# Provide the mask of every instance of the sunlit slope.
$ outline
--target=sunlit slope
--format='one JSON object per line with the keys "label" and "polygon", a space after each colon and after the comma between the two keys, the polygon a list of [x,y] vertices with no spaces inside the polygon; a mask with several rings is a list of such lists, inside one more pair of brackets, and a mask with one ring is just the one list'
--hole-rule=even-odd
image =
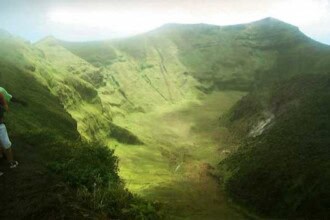
{"label": "sunlit slope", "polygon": [[229,207],[215,179],[208,175],[209,171],[217,164],[222,154],[223,146],[219,143],[227,129],[218,127],[218,116],[227,111],[233,104],[239,100],[244,93],[235,91],[221,91],[205,96],[199,101],[173,106],[169,105],[148,113],[136,113],[130,114],[125,117],[117,117],[113,120],[118,124],[127,127],[144,141],[145,145],[139,146],[117,145],[116,154],[120,159],[120,174],[130,190],[152,200],[161,201],[171,208],[168,214],[173,215],[171,219],[242,219],[239,213]]}
{"label": "sunlit slope", "polygon": [[[72,51],[72,52],[88,61],[95,66],[100,66],[109,72],[109,81],[113,81],[112,89],[108,86],[101,90],[102,94],[107,95],[106,99],[113,94],[112,90],[116,89],[125,96],[125,100],[109,100],[108,103],[117,106],[121,106],[132,111],[150,111],[156,106],[179,103],[184,100],[197,98],[198,92],[194,87],[199,84],[191,77],[187,75],[187,68],[180,62],[178,54],[179,52],[176,45],[168,39],[160,40],[156,38],[152,39],[148,34],[113,42],[68,43],[62,41],[62,45]],[[111,58],[106,62],[102,62],[105,58],[105,56]],[[95,62],[95,57],[100,57],[99,62]],[[130,105],[123,106],[126,102]],[[100,50],[96,50],[95,48],[100,48]],[[103,50],[99,47],[103,46]]]}
{"label": "sunlit slope", "polygon": [[[56,96],[59,103],[63,105],[68,112],[73,116],[78,123],[78,129],[81,134],[82,135],[88,138],[93,138],[93,128],[89,128],[94,124],[88,124],[84,123],[84,117],[86,117],[86,111],[84,111],[89,105],[93,105],[92,111],[88,111],[89,114],[102,112],[102,108],[97,96],[97,92],[91,82],[94,82],[89,79],[96,72],[95,68],[88,68],[88,64],[79,58],[73,59],[68,59],[68,56],[64,57],[60,50],[56,51],[58,56],[63,58],[61,63],[53,57],[51,57],[51,52],[55,52],[51,50],[47,53],[41,50],[37,47],[19,38],[14,37],[8,34],[6,35],[3,34],[1,52],[2,50],[2,62],[11,68],[20,68],[26,71],[33,80],[37,81],[44,86],[46,90]],[[83,75],[78,75],[71,72],[75,71],[78,72],[81,69],[75,70],[74,67],[84,68]],[[77,109],[79,109],[80,113],[75,115]],[[46,41],[51,42],[49,38]],[[89,116],[91,121],[93,117]],[[29,86],[28,82],[25,86]],[[87,106],[86,108],[80,106]],[[50,63],[50,58],[52,58]],[[11,76],[17,78],[19,77]]]}
{"label": "sunlit slope", "polygon": [[131,144],[138,144],[142,142],[129,131],[112,123],[113,116],[117,114],[124,115],[128,112],[139,110],[139,102],[133,103],[127,97],[122,87],[118,86],[116,79],[110,72],[104,69],[96,67],[75,55],[60,45],[56,39],[49,37],[34,45],[43,52],[45,62],[52,66],[53,72],[49,74],[48,86],[60,99],[68,111],[78,123],[78,130],[85,138],[102,142],[109,138],[117,139],[120,142]]}
{"label": "sunlit slope", "polygon": [[[15,169],[10,169],[5,159],[0,160],[0,170],[5,174],[1,176],[0,187],[0,219],[56,219],[60,218],[79,219],[89,218],[94,219],[135,219],[139,217],[149,219],[159,219],[158,209],[150,203],[133,196],[125,187],[118,175],[118,159],[107,146],[85,142],[78,133],[76,120],[67,112],[67,108],[73,108],[65,101],[71,101],[79,107],[75,102],[81,101],[82,97],[71,92],[83,91],[66,82],[66,73],[60,65],[57,70],[45,59],[48,55],[27,42],[3,32],[0,36],[0,86],[4,87],[15,97],[27,103],[26,107],[10,102],[10,112],[5,114],[5,120],[15,153],[15,159],[19,161],[19,166]],[[60,96],[59,90],[67,85],[68,89],[65,98]],[[76,99],[70,99],[70,95],[77,95]],[[72,65],[76,64],[72,59]],[[75,80],[73,82],[82,83]]]}
{"label": "sunlit slope", "polygon": [[[134,112],[150,112],[161,106],[174,105],[199,99],[201,93],[209,93],[215,90],[232,90],[249,91],[254,88],[262,86],[267,86],[273,82],[289,78],[294,75],[323,72],[330,68],[330,52],[329,48],[308,38],[296,27],[272,18],[268,18],[253,23],[223,27],[201,24],[189,25],[169,24],[151,32],[123,39],[95,42],[77,43],[60,41],[52,38],[41,41],[37,45],[47,56],[48,61],[65,76],[76,80],[68,80],[63,83],[65,90],[77,90],[72,87],[79,87],[91,93],[92,98],[86,94],[82,98],[84,102],[78,101],[78,105],[71,112],[77,120],[81,132],[90,136],[102,138],[106,136],[98,127],[109,130],[108,122],[114,117],[121,117]],[[85,118],[89,113],[95,116],[87,126]],[[58,94],[66,93],[63,87]],[[75,100],[77,96],[73,94],[71,100]],[[101,103],[102,108],[96,107]]]}
{"label": "sunlit slope", "polygon": [[51,37],[49,37],[35,44],[35,47],[42,51],[44,62],[48,63],[52,68],[53,70],[47,77],[41,76],[47,79],[47,86],[57,95],[68,111],[75,119],[78,123],[78,130],[86,139],[104,139],[107,135],[105,132],[109,127],[111,120],[111,113],[109,108],[106,112],[103,108],[102,103],[98,95],[97,88],[103,84],[103,78],[104,76],[100,69],[94,67],[85,61],[76,56],[57,44],[57,40]]}
{"label": "sunlit slope", "polygon": [[[235,154],[235,148],[229,148],[226,152],[234,154],[221,164],[227,173],[226,189],[230,196],[239,204],[265,216],[279,217],[326,216],[328,201],[320,196],[328,193],[327,183],[328,173],[328,159],[326,118],[328,85],[326,83],[330,68],[330,48],[307,37],[296,27],[274,19],[269,18],[248,24],[221,27],[201,24],[195,25],[186,25],[170,24],[148,33],[124,39],[87,43],[60,43],[66,48],[92,64],[107,70],[114,76],[128,99],[142,106],[141,112],[151,112],[159,117],[162,107],[153,112],[153,106],[169,105],[177,100],[194,100],[200,97],[199,91],[207,95],[217,90],[236,90],[252,92],[236,105],[229,114],[230,119],[227,126],[232,129],[225,146],[241,145],[246,136],[259,136],[251,144],[242,146]],[[168,135],[174,126],[178,134],[186,130],[192,139],[192,127],[179,125],[172,126],[166,130],[159,125],[157,129],[162,135],[144,131],[148,125],[146,115],[136,113],[140,116],[121,117],[117,120],[120,125],[129,127],[137,134],[148,141],[152,139],[156,140],[152,146],[158,146],[157,151],[150,152],[159,157],[159,150],[163,155],[174,155],[181,151],[170,142],[175,135]],[[177,86],[171,80],[173,75],[180,79],[189,79],[184,95],[179,95],[171,89],[165,90],[165,83],[169,89]],[[125,177],[129,179],[134,166],[139,163],[127,156],[128,165],[124,167]],[[155,90],[145,90],[139,79],[147,75]],[[148,155],[148,148],[142,148],[135,151],[122,148],[118,151],[123,155],[128,155],[125,150],[129,151],[132,157],[141,149],[141,154]],[[166,169],[162,164],[156,166],[155,170],[160,169],[159,173],[164,174]],[[142,182],[137,177],[130,180],[139,187]],[[138,87],[134,89],[130,84],[132,78]],[[172,175],[164,175],[163,179],[154,181],[161,182]],[[180,165],[178,158],[174,163],[176,167]],[[151,101],[150,105],[145,105],[145,100]],[[200,157],[208,163],[212,160]],[[176,141],[184,143],[184,138]],[[270,129],[263,134],[265,127]],[[166,162],[166,156],[160,157]],[[99,56],[99,62],[94,59]],[[163,79],[163,73],[168,73]],[[194,152],[200,152],[198,147]]]}
{"label": "sunlit slope", "polygon": [[28,56],[33,53],[38,55],[39,51],[27,43],[23,42],[21,39],[13,37],[9,34],[2,33],[0,36],[0,77],[1,86],[6,88],[9,92],[28,103],[28,108],[25,108],[19,105],[14,105],[11,113],[8,114],[8,122],[12,132],[23,135],[32,134],[45,131],[49,131],[64,137],[77,138],[76,127],[76,122],[67,114],[58,98],[51,94],[47,87],[41,84],[35,77],[37,70],[34,62],[38,62],[40,59],[38,56],[32,57]]}
{"label": "sunlit slope", "polygon": [[[243,139],[232,140],[226,129],[217,127],[218,117],[244,94],[236,91],[252,92],[247,97],[242,99],[231,112],[229,125],[235,138],[257,135],[263,131],[263,123],[274,120],[278,130],[265,141],[265,145],[259,145],[245,155],[245,151],[238,151],[238,155],[244,155],[242,160],[228,159],[229,173],[235,173],[228,178],[227,189],[237,202],[267,215],[288,216],[288,211],[295,209],[300,200],[304,200],[302,194],[287,191],[279,196],[276,205],[268,197],[269,193],[258,194],[265,189],[272,190],[271,184],[251,185],[248,176],[258,178],[259,170],[268,166],[279,176],[283,174],[281,158],[291,159],[291,155],[299,154],[301,149],[295,145],[290,152],[277,136],[282,127],[287,143],[291,143],[288,137],[293,136],[300,140],[293,127],[303,124],[303,112],[298,115],[300,108],[311,109],[309,122],[319,123],[318,117],[326,118],[321,103],[326,102],[326,95],[322,93],[322,99],[319,103],[315,97],[307,96],[303,99],[288,99],[292,109],[282,114],[282,102],[286,103],[286,97],[291,95],[290,85],[300,84],[299,75],[309,83],[309,74],[326,74],[330,68],[330,49],[326,46],[309,39],[295,27],[271,18],[248,24],[223,27],[202,24],[194,25],[184,25],[170,24],[148,33],[128,38],[101,42],[78,43],[64,42],[49,37],[33,46],[19,41],[20,56],[28,57],[34,65],[29,67],[37,79],[49,88],[57,96],[78,123],[79,132],[89,139],[96,139],[113,144],[113,137],[123,143],[118,145],[117,153],[121,158],[122,174],[130,187],[140,193],[155,192],[150,197],[170,202],[178,198],[170,195],[175,187],[187,199],[190,194],[182,184],[191,180],[195,181],[194,166],[202,168],[213,164],[235,149],[222,150],[223,139],[228,137],[229,146],[234,146]],[[300,178],[295,169],[300,167],[302,161],[292,160],[292,176],[283,181],[279,178],[277,190],[285,188],[288,181],[298,178],[300,180],[292,183],[305,187],[307,182]],[[320,140],[305,129],[300,132],[313,140]],[[244,198],[239,198],[241,188],[248,187]],[[196,207],[188,207],[186,199],[182,207],[190,212]],[[269,146],[275,146],[282,150],[273,154]],[[131,143],[140,144],[141,140],[146,145],[133,147],[126,145]],[[300,94],[304,94],[305,87],[296,85]],[[264,181],[275,182],[272,176],[266,176]],[[306,86],[306,90],[316,94],[316,90]],[[284,84],[281,94],[276,88]],[[328,166],[322,156],[322,167]],[[321,109],[323,114],[317,115],[317,109]],[[261,163],[254,161],[255,157],[260,158]],[[235,167],[240,167],[243,174],[237,171]],[[316,84],[324,87],[320,79]],[[308,161],[314,169],[316,163]],[[207,105],[197,105],[207,100]],[[264,210],[274,205],[274,210]],[[288,199],[281,196],[288,192]],[[191,186],[191,191],[203,192],[197,190]],[[271,165],[265,162],[275,160]],[[308,202],[301,207],[308,207]],[[199,118],[198,123],[192,123]],[[249,192],[255,192],[252,196]]]}
{"label": "sunlit slope", "polygon": [[[259,21],[247,24],[221,27],[217,26],[201,24],[188,25],[170,24],[148,33],[128,38],[101,42],[79,43],[62,42],[63,45],[77,55],[95,65],[116,71],[121,64],[128,65],[127,60],[134,60],[136,68],[140,68],[141,76],[151,78],[151,82],[158,82],[153,77],[162,77],[161,73],[175,76],[179,79],[184,76],[192,76],[200,82],[196,86],[206,92],[215,89],[249,90],[257,82],[273,81],[298,74],[315,73],[329,69],[329,48],[308,38],[296,27],[272,18],[267,18]],[[169,100],[171,95],[160,87],[159,91]],[[172,88],[176,85],[170,78],[168,83]],[[131,68],[128,72],[138,72]],[[172,96],[176,97],[178,93],[173,92]],[[99,57],[99,62],[94,58]]]}

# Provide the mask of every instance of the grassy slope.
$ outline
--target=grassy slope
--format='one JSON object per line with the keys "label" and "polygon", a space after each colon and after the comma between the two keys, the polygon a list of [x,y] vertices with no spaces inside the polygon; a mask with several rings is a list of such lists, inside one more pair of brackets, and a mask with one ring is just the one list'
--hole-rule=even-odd
{"label": "grassy slope", "polygon": [[95,66],[97,67],[101,67],[105,65],[111,65],[113,61],[114,60],[118,58],[115,49],[110,46],[107,42],[93,42],[85,43],[65,42],[61,42],[61,43],[64,47],[72,49],[70,51],[76,55],[82,58],[91,63]]}
{"label": "grassy slope", "polygon": [[[199,102],[182,103],[181,105],[160,107],[155,111],[148,113],[135,113],[122,118],[116,117],[115,122],[130,129],[142,139],[145,144],[140,146],[117,145],[116,153],[120,159],[120,174],[126,182],[129,189],[147,198],[165,203],[170,207],[170,214],[173,219],[244,219],[237,211],[230,208],[218,187],[216,180],[209,176],[208,172],[218,163],[218,159],[222,156],[220,140],[227,129],[218,127],[217,119],[220,113],[226,112],[243,94],[239,92],[225,91],[227,92],[216,92],[208,96],[204,96]],[[218,105],[219,101],[223,105]]]}
{"label": "grassy slope", "polygon": [[[238,150],[220,164],[221,169],[225,172],[225,186],[228,193],[234,201],[260,214],[279,218],[292,217],[327,218],[330,214],[328,208],[330,204],[328,199],[330,190],[328,186],[330,170],[329,159],[329,130],[330,121],[328,116],[330,108],[328,103],[330,91],[330,76],[326,74],[316,74],[299,76],[275,85],[270,91],[268,99],[262,101],[258,96],[251,94],[249,98],[237,105],[233,110],[255,108],[254,114],[242,111],[238,114],[231,115],[232,123],[236,123],[235,127],[240,125],[245,126],[244,122],[253,118],[256,125],[259,111],[270,111],[275,115],[275,119],[262,135],[254,138],[248,138]],[[264,102],[264,108],[261,104],[257,102]]]}
{"label": "grassy slope", "polygon": [[[68,111],[78,123],[78,131],[85,139],[101,142],[110,137],[116,139],[120,142],[135,144],[140,143],[137,137],[129,131],[116,125],[112,122],[112,118],[118,110],[121,112],[131,108],[133,103],[129,102],[126,98],[125,94],[122,90],[117,88],[115,78],[106,70],[92,66],[91,64],[76,56],[69,51],[62,47],[56,39],[49,37],[37,43],[36,47],[42,51],[45,60],[49,63],[52,68],[52,72],[46,76],[41,74],[40,77],[47,81],[47,85],[55,95],[57,95]],[[128,109],[122,106],[129,105]]]}
{"label": "grassy slope", "polygon": [[[158,106],[178,103],[188,99],[194,99],[198,94],[194,87],[197,83],[190,77],[183,74],[187,70],[178,58],[178,51],[176,46],[168,39],[154,39],[148,36],[141,35],[136,37],[110,42],[101,42],[112,49],[116,54],[110,61],[110,63],[103,63],[102,68],[106,70],[109,74],[107,81],[107,85],[99,90],[101,98],[105,104],[112,106],[114,110],[120,111],[124,114],[128,112],[147,112]],[[100,42],[88,43],[85,48],[83,43],[70,43],[64,42],[63,45],[74,53],[85,59],[92,64],[97,65],[90,56],[93,57],[100,55],[101,57],[104,53],[96,53],[95,50],[90,49],[92,44],[97,48]],[[117,97],[117,91],[124,95],[125,101]],[[87,49],[90,53],[85,53]]]}
{"label": "grassy slope", "polygon": [[[222,162],[220,166],[226,179],[226,189],[230,197],[239,204],[265,216],[280,217],[297,217],[306,216],[314,218],[329,216],[327,209],[330,203],[322,198],[330,191],[326,186],[328,169],[326,154],[329,141],[326,137],[327,111],[327,95],[329,91],[328,82],[330,52],[330,48],[301,36],[287,35],[282,44],[274,38],[270,43],[278,55],[274,67],[264,72],[256,72],[255,82],[252,91],[232,108],[229,114],[229,126],[234,139],[234,144],[242,145],[237,152],[232,154],[229,158]],[[248,138],[247,143],[243,142],[253,129],[268,118],[271,113],[275,118],[267,132],[254,139]]]}
{"label": "grassy slope", "polygon": [[[60,196],[59,190],[63,190],[60,186],[56,187],[58,181],[58,177],[48,174],[44,166],[44,162],[48,159],[43,157],[48,150],[48,146],[51,140],[46,140],[41,137],[46,136],[51,136],[55,140],[59,140],[66,139],[70,140],[78,138],[79,134],[76,131],[76,123],[64,110],[62,105],[60,105],[58,99],[49,93],[49,91],[32,77],[30,71],[32,65],[17,51],[21,48],[18,39],[13,39],[10,35],[1,36],[0,63],[0,76],[1,86],[5,87],[13,95],[28,102],[29,106],[25,108],[15,104],[11,105],[11,111],[6,119],[9,133],[17,153],[17,159],[21,162],[21,167],[13,171],[5,168],[9,165],[2,162],[1,169],[6,171],[1,181],[1,217],[6,219],[15,218],[31,217],[35,215],[55,215],[55,212],[64,213],[66,208],[62,206],[63,210],[61,212],[61,201],[56,196],[56,192]],[[35,139],[39,142],[35,145],[31,145],[24,141],[26,139]],[[48,207],[52,206],[60,208],[53,211]]]}
{"label": "grassy slope", "polygon": [[14,144],[17,158],[22,166],[14,170],[9,169],[5,161],[1,161],[1,170],[6,171],[1,181],[1,219],[20,219],[24,218],[35,219],[92,218],[110,218],[133,219],[139,216],[151,219],[160,218],[153,206],[135,197],[127,191],[118,176],[117,158],[113,156],[113,151],[96,144],[88,144],[79,140],[80,136],[77,130],[77,123],[65,110],[59,98],[53,95],[47,87],[48,83],[45,75],[59,73],[51,69],[51,65],[44,60],[45,56],[41,51],[18,38],[13,37],[6,33],[2,33],[0,37],[1,41],[0,50],[0,75],[1,85],[15,96],[29,103],[27,109],[15,104],[11,104],[11,111],[7,116],[7,124],[10,136]]}
{"label": "grassy slope", "polygon": [[[37,81],[34,75],[36,68],[35,64],[31,62],[29,58],[22,51],[34,50],[31,47],[20,39],[9,36],[1,36],[1,48],[0,52],[1,62],[1,81],[2,85],[15,96],[29,102],[29,106],[28,110],[19,105],[15,105],[8,117],[9,126],[20,135],[28,133],[37,133],[38,129],[44,130],[48,129],[60,134],[64,138],[72,137],[73,139],[79,136],[76,130],[76,123],[64,110],[57,97],[53,96],[47,88]],[[51,115],[48,120],[44,120],[49,115]],[[11,124],[12,120],[16,123]],[[63,123],[55,123],[60,121]]]}
{"label": "grassy slope", "polygon": [[201,25],[193,25],[189,26],[183,25],[165,27],[154,34],[166,36],[171,39],[177,46],[180,53],[180,59],[190,72],[189,73],[211,88],[243,90],[249,89],[261,81],[265,83],[266,80],[273,81],[289,77],[296,74],[315,73],[329,69],[329,49],[320,43],[315,42],[308,38],[295,27],[271,18],[244,25],[237,25],[224,27]]}
{"label": "grassy slope", "polygon": [[[124,115],[128,112],[137,111],[142,111],[156,105],[164,102],[165,96],[161,94],[160,89],[155,88],[148,77],[142,73],[139,65],[133,60],[122,61],[117,64],[112,69],[102,68],[97,68],[76,56],[61,46],[55,39],[47,38],[37,44],[37,47],[42,50],[46,58],[57,71],[60,77],[54,76],[49,86],[57,95],[64,98],[63,102],[69,111],[78,122],[79,131],[88,138],[103,140],[109,137],[115,138],[119,141],[124,143],[134,135],[128,131],[115,125],[111,121],[112,117],[116,115]],[[90,84],[89,78],[97,78],[95,74],[100,76],[98,85]],[[92,89],[94,96],[92,101],[85,93]],[[79,87],[82,87],[83,91],[79,93]],[[92,75],[88,78],[83,76]],[[164,82],[158,85],[165,85]]]}
{"label": "grassy slope", "polygon": [[[44,58],[52,68],[52,72],[49,73],[48,76],[40,75],[48,82],[47,85],[56,96],[58,96],[68,111],[78,123],[78,129],[81,135],[86,138],[92,140],[105,138],[106,134],[101,131],[107,129],[111,119],[110,111],[103,112],[102,104],[98,96],[97,87],[103,83],[103,75],[100,70],[92,66],[88,63],[78,57],[75,56],[60,46],[58,46],[56,39],[51,38],[47,38],[37,44],[36,47],[42,51]],[[95,131],[99,129],[100,133]]]}
{"label": "grassy slope", "polygon": [[[133,110],[150,111],[155,110],[155,106],[167,105],[172,98],[174,102],[197,99],[199,95],[193,87],[197,87],[202,91],[208,93],[215,89],[226,90],[238,90],[249,91],[253,88],[255,96],[248,96],[242,100],[246,105],[237,104],[234,113],[243,116],[242,120],[233,120],[231,126],[238,128],[234,133],[241,135],[247,134],[253,125],[263,117],[262,113],[265,107],[269,107],[267,101],[273,93],[268,89],[274,85],[276,87],[293,76],[300,75],[326,73],[330,67],[330,56],[329,48],[306,37],[295,27],[273,19],[266,19],[251,24],[222,27],[203,25],[168,25],[147,34],[120,40],[90,43],[86,48],[83,43],[63,43],[65,47],[89,62],[108,70],[111,76],[115,77],[116,85],[134,105],[141,107]],[[144,128],[139,127],[135,128],[130,122],[124,120],[121,125],[129,127],[138,135]],[[185,87],[182,94],[178,96],[176,91],[170,92],[182,83]],[[113,94],[106,88],[102,90],[105,100],[109,99],[109,94]],[[98,53],[92,45],[98,48],[103,45],[102,53]],[[100,62],[94,62],[97,56],[101,57]],[[148,83],[151,88],[147,89]],[[174,77],[180,79],[175,81]],[[137,85],[133,89],[132,85]],[[251,157],[255,156],[251,152]]]}
{"label": "grassy slope", "polygon": [[[158,67],[164,64],[167,73],[183,80],[176,80],[180,83],[185,81],[188,76],[192,76],[202,84],[187,84],[187,86],[197,86],[204,91],[209,91],[217,88],[221,89],[248,90],[255,85],[256,81],[273,81],[299,74],[320,72],[329,68],[329,51],[326,47],[308,38],[295,27],[272,18],[268,18],[250,24],[229,26],[222,27],[202,24],[188,25],[173,24],[164,26],[149,33],[124,39],[100,42],[82,43],[75,43],[61,42],[65,47],[94,65],[100,65],[100,63],[95,63],[93,57],[100,56],[101,60],[111,57],[110,64],[101,62],[102,66],[111,70],[126,84],[128,73],[130,77],[135,76],[136,72],[141,72],[140,75],[150,77],[151,81],[168,100],[169,96],[159,83],[164,84],[163,80],[159,81],[153,77],[162,77],[162,71]],[[167,76],[172,91],[177,85],[170,76]],[[92,46],[99,48],[102,44],[105,48],[99,54]],[[128,93],[128,97],[134,95],[129,93],[130,88],[124,86],[123,90]],[[173,91],[173,99],[183,97]],[[124,71],[121,64],[128,66],[135,65]],[[137,93],[141,97],[143,92],[132,89],[133,93]],[[106,56],[109,47],[111,52]],[[187,93],[189,89],[181,92]],[[142,71],[136,71],[137,67]],[[134,103],[139,101],[134,99]]]}

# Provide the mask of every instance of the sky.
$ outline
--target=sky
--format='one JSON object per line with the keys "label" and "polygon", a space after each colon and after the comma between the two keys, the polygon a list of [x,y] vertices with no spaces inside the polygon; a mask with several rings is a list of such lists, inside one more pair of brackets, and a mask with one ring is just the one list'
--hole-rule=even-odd
{"label": "sky", "polygon": [[219,25],[227,25],[245,23],[268,17],[276,18],[299,27],[301,31],[313,39],[330,45],[330,0],[65,0],[0,0],[0,28],[32,42],[36,42],[46,36],[51,35],[62,40],[75,41],[86,41],[116,38],[132,35],[149,31],[167,23],[205,23]]}

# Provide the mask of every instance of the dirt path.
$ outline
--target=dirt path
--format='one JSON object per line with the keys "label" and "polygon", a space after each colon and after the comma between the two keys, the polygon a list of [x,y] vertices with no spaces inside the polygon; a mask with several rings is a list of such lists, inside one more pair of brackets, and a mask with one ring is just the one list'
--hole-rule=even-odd
{"label": "dirt path", "polygon": [[41,162],[42,157],[41,157],[36,149],[31,146],[25,144],[17,139],[13,139],[16,159],[20,162],[19,166],[15,169],[10,169],[6,160],[2,159],[0,161],[0,170],[5,173],[0,178],[0,219],[61,219],[61,209],[65,210],[61,203],[61,196],[63,196],[63,186],[59,184],[59,180],[55,176],[50,174]]}
{"label": "dirt path", "polygon": [[116,123],[128,128],[141,137],[146,144],[145,146],[131,146],[119,145],[116,150],[120,160],[121,176],[125,179],[130,190],[145,197],[165,203],[170,207],[172,218],[177,219],[244,219],[241,215],[229,207],[216,179],[209,174],[220,160],[221,136],[221,129],[218,124],[218,117],[241,97],[242,93],[228,92],[219,92],[208,97],[199,103],[194,103],[169,109],[161,109],[149,114],[130,115],[124,119],[117,119]]}

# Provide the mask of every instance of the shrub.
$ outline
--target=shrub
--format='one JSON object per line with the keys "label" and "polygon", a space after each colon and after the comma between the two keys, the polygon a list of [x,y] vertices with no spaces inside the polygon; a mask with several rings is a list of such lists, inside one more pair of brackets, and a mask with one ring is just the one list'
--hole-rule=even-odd
{"label": "shrub", "polygon": [[325,75],[313,75],[294,79],[281,84],[277,90],[273,91],[270,104],[276,106],[277,113],[275,123],[261,135],[255,138],[246,138],[238,150],[220,163],[220,167],[223,172],[226,191],[233,201],[265,217],[284,218],[328,219],[330,215],[329,207],[330,203],[330,189],[329,185],[330,175],[329,157],[330,153],[330,120],[329,116],[330,106],[329,102],[330,96],[329,90],[330,77]]}
{"label": "shrub", "polygon": [[136,136],[132,133],[126,129],[125,129],[114,124],[111,124],[110,129],[111,127],[110,136],[110,137],[114,138],[118,141],[122,143],[134,145],[139,145],[144,143]]}
{"label": "shrub", "polygon": [[48,165],[51,170],[62,175],[67,183],[73,186],[83,186],[92,189],[94,184],[105,186],[115,183],[116,184],[120,182],[118,174],[118,158],[112,154],[115,152],[107,147],[97,144],[88,144],[81,142],[83,143],[78,143],[71,146],[72,144],[67,144],[66,148],[63,153],[57,152],[58,150],[63,151],[62,147],[54,149],[55,153],[55,160],[49,163]]}

